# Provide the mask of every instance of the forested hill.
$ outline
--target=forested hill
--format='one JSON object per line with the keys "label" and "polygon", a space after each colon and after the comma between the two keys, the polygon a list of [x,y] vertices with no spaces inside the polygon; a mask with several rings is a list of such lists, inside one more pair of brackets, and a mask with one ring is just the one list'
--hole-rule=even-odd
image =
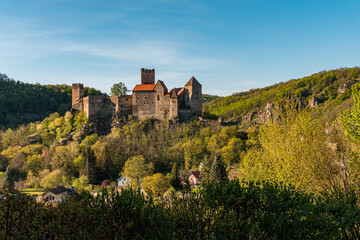
{"label": "forested hill", "polygon": [[[51,113],[57,112],[62,114],[71,109],[71,93],[72,89],[71,86],[65,85],[45,85],[25,83],[11,79],[6,74],[0,74],[0,129],[14,128],[21,124],[23,124],[34,121],[42,120]],[[92,95],[101,94],[101,92],[92,88],[85,88],[84,91],[86,95]]]}
{"label": "forested hill", "polygon": [[359,81],[360,75],[360,67],[344,68],[328,71],[323,71],[303,78],[290,80],[286,82],[282,82],[271,86],[259,89],[255,89],[245,92],[236,93],[230,96],[222,98],[218,98],[208,103],[204,104],[204,110],[205,116],[216,118],[220,117],[227,121],[233,121],[245,123],[256,123],[260,121],[272,105],[277,102],[282,102],[287,99],[293,98],[302,104],[303,107],[308,106],[314,108],[329,121],[334,120],[337,114],[341,112],[352,104],[350,87],[355,83]]}

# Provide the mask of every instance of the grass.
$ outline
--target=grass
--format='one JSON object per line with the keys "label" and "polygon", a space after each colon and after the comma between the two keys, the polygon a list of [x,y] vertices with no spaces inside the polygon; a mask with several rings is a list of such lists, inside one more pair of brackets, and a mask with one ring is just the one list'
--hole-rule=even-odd
{"label": "grass", "polygon": [[45,191],[45,189],[22,189],[20,192],[24,194],[32,196],[37,195],[42,195]]}

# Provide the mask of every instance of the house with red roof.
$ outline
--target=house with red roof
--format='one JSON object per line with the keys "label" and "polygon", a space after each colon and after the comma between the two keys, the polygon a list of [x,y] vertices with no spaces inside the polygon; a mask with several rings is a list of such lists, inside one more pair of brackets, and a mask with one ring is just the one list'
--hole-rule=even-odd
{"label": "house with red roof", "polygon": [[102,116],[111,115],[117,112],[125,114],[132,114],[133,117],[138,120],[146,118],[153,118],[161,120],[171,120],[175,121],[188,119],[194,116],[201,116],[202,112],[202,85],[193,76],[183,87],[175,88],[169,90],[163,81],[159,80],[155,83],[155,69],[147,69],[141,68],[141,83],[135,86],[132,91],[132,95],[114,96],[90,96],[84,97],[83,84],[73,84],[72,93],[72,108],[76,110],[84,110],[88,119],[93,119]]}

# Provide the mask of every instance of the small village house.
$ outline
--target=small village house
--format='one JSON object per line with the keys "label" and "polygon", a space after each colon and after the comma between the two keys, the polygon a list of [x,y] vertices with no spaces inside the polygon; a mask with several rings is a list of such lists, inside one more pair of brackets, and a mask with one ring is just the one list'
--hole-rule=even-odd
{"label": "small village house", "polygon": [[201,179],[200,175],[200,171],[190,171],[188,174],[188,179],[191,186],[192,187],[196,187],[200,185]]}
{"label": "small village house", "polygon": [[55,203],[59,203],[63,201],[65,199],[70,196],[74,193],[74,189],[70,188],[66,188],[63,186],[59,186],[52,189],[50,189],[44,193],[44,199],[48,199],[50,201]]}

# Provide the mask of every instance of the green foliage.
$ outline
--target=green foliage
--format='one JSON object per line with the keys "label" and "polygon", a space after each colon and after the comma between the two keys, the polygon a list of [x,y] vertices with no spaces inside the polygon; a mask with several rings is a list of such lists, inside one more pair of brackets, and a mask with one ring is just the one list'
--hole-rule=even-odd
{"label": "green foliage", "polygon": [[127,91],[128,93],[129,91],[123,82],[119,82],[119,83],[113,85],[111,89],[111,94],[114,96],[119,96],[126,95]]}
{"label": "green foliage", "polygon": [[210,173],[212,166],[213,162],[212,158],[208,157],[205,157],[203,161],[201,162],[200,167],[200,175],[203,183],[209,183],[210,181]]}
{"label": "green foliage", "polygon": [[356,84],[353,88],[353,93],[354,105],[352,109],[350,110],[346,110],[343,115],[342,119],[342,124],[347,135],[351,137],[354,141],[359,142],[360,142],[360,84]]}
{"label": "green foliage", "polygon": [[219,96],[207,94],[202,94],[202,102],[204,103],[209,102],[215,99],[219,98]]}
{"label": "green foliage", "polygon": [[181,184],[181,180],[179,171],[178,164],[175,162],[173,165],[173,167],[169,176],[169,181],[171,186],[176,190],[180,190],[182,186]]}
{"label": "green foliage", "polygon": [[[71,86],[63,85],[46,85],[22,83],[22,82],[11,79],[4,74],[0,74],[0,100],[1,104],[0,113],[0,129],[5,128],[14,128],[22,124],[43,119],[43,118],[51,113],[57,112],[63,114],[71,109],[71,94],[72,90]],[[103,93],[95,89],[84,87],[84,92],[85,96],[90,95],[99,95]]]}
{"label": "green foliage", "polygon": [[135,189],[137,189],[139,185],[139,181],[143,178],[152,174],[154,169],[153,165],[150,163],[146,163],[145,159],[144,157],[140,155],[141,156],[135,156],[129,159],[125,162],[125,165],[121,175],[129,177],[131,180],[131,186]]}
{"label": "green foliage", "polygon": [[[222,98],[218,98],[204,105],[203,111],[205,116],[210,116],[214,119],[214,116],[220,117],[226,120],[238,121],[250,125],[255,120],[245,123],[243,118],[253,113],[256,113],[264,109],[267,103],[283,102],[293,96],[299,101],[307,104],[311,98],[321,99],[318,111],[323,115],[327,115],[327,111],[323,111],[326,105],[331,105],[339,100],[344,101],[350,98],[350,92],[348,88],[343,94],[338,89],[344,85],[349,87],[360,78],[360,68],[355,67],[353,68],[344,68],[328,71],[324,71],[299,79],[290,80],[284,83],[283,82],[267,87],[259,89],[253,89],[246,92],[236,93],[230,96]],[[335,113],[331,113],[327,118],[336,116]],[[347,108],[341,108],[344,110]]]}
{"label": "green foliage", "polygon": [[149,195],[155,197],[162,197],[164,194],[170,187],[171,186],[168,179],[163,175],[159,173],[157,173],[151,176],[146,176],[141,184],[141,188]]}
{"label": "green foliage", "polygon": [[76,190],[79,191],[85,190],[89,183],[89,180],[87,176],[81,175],[83,176],[79,176],[81,177],[75,179],[75,180],[72,184],[73,188],[74,186]]}
{"label": "green foliage", "polygon": [[0,239],[21,239],[24,235],[28,239],[176,239],[309,239],[357,239],[359,235],[358,223],[360,218],[359,198],[352,192],[344,192],[336,191],[320,197],[297,191],[293,188],[267,182],[259,183],[248,183],[236,181],[230,181],[221,183],[207,185],[195,192],[187,193],[187,197],[175,197],[154,201],[150,198],[147,199],[139,193],[131,190],[124,190],[120,193],[109,194],[105,189],[97,198],[85,192],[80,195],[76,195],[57,205],[38,203],[24,196],[17,196],[0,203]]}
{"label": "green foliage", "polygon": [[63,185],[67,185],[68,183],[66,180],[64,172],[58,169],[59,170],[55,170],[50,173],[42,178],[41,182],[41,186],[45,188],[53,188],[57,186]]}
{"label": "green foliage", "polygon": [[298,189],[310,192],[317,193],[321,191],[329,190],[334,186],[341,188],[345,188],[353,181],[350,179],[356,179],[357,174],[353,167],[358,164],[350,164],[350,160],[358,161],[351,157],[354,153],[351,149],[349,143],[343,139],[343,135],[336,124],[325,126],[318,120],[316,120],[310,111],[304,111],[298,112],[295,107],[290,104],[285,107],[286,111],[278,111],[273,120],[266,125],[261,126],[258,138],[259,146],[255,147],[248,151],[241,164],[241,170],[244,176],[248,180],[260,181],[264,180],[293,185]]}
{"label": "green foliage", "polygon": [[224,165],[222,160],[217,157],[216,156],[214,160],[212,163],[208,178],[210,182],[220,182],[225,181],[228,179],[226,169]]}
{"label": "green foliage", "polygon": [[2,189],[7,192],[11,192],[10,193],[14,191],[14,182],[16,177],[15,176],[16,173],[13,171],[16,171],[8,166],[3,177],[3,180]]}

